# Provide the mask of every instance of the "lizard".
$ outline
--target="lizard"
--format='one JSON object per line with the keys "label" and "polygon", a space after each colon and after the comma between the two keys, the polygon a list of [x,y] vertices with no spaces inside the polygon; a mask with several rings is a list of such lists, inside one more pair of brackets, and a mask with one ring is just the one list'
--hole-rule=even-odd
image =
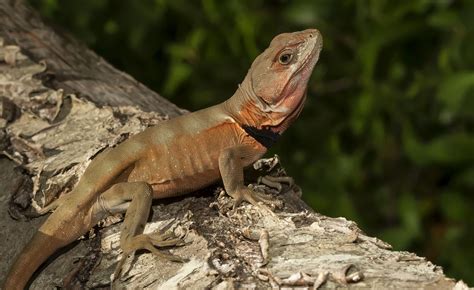
{"label": "lizard", "polygon": [[160,234],[142,234],[147,220],[152,200],[187,194],[222,180],[226,193],[234,199],[234,206],[244,201],[268,210],[263,203],[268,201],[268,197],[244,185],[243,169],[262,157],[268,149],[299,115],[305,103],[308,82],[322,49],[322,36],[316,28],[301,31],[281,34],[274,37],[267,48],[253,62],[244,79],[230,98],[214,106],[164,121],[133,136],[114,147],[104,150],[93,159],[73,189],[46,207],[47,211],[54,210],[18,256],[10,269],[3,286],[5,290],[25,288],[35,271],[56,251],[74,241],[86,233],[101,220],[110,214],[125,213],[120,236],[120,246],[123,252],[122,258],[140,249],[145,249],[164,258],[177,261],[181,258],[160,251],[159,247],[179,245],[179,239]]}

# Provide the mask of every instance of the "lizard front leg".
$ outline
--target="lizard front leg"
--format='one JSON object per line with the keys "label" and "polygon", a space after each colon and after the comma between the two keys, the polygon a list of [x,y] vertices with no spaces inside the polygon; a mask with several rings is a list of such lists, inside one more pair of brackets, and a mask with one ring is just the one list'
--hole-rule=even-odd
{"label": "lizard front leg", "polygon": [[258,202],[271,203],[272,199],[264,195],[249,188],[244,185],[244,176],[243,172],[244,164],[247,164],[260,157],[263,153],[257,151],[252,147],[248,145],[241,145],[239,146],[227,148],[222,151],[219,156],[219,168],[224,187],[226,191],[235,201],[234,207],[240,204],[241,201],[244,200],[272,214],[274,213],[266,206]]}
{"label": "lizard front leg", "polygon": [[125,218],[121,228],[120,246],[123,251],[122,259],[118,263],[114,275],[114,281],[120,276],[122,267],[127,257],[134,254],[136,250],[145,249],[160,257],[174,261],[181,262],[184,260],[176,256],[159,251],[156,247],[167,247],[181,244],[182,240],[171,235],[159,232],[150,234],[143,234],[144,227],[150,212],[153,191],[150,185],[144,182],[131,182],[129,183],[119,183],[114,185],[102,194],[94,205],[96,214],[100,218],[111,214],[120,213],[126,211]]}

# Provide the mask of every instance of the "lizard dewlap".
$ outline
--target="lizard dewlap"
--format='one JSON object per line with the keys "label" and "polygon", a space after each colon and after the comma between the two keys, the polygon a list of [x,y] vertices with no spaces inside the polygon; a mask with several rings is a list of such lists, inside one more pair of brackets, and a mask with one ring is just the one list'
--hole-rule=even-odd
{"label": "lizard dewlap", "polygon": [[[235,92],[227,101],[202,110],[165,121],[132,137],[115,147],[104,151],[93,160],[73,190],[48,206],[53,212],[16,259],[7,276],[3,289],[23,289],[37,269],[57,250],[67,245],[86,233],[102,219],[111,214],[127,212],[121,228],[120,246],[124,257],[140,249],[144,249],[169,260],[180,261],[184,259],[159,251],[160,247],[182,244],[181,239],[155,234],[143,235],[143,228],[147,220],[152,200],[190,193],[222,179],[226,193],[234,198],[236,206],[243,200],[270,212],[260,201],[268,201],[267,197],[244,186],[243,169],[262,157],[298,116],[304,105],[307,84],[322,48],[322,37],[317,29],[309,29],[303,31],[278,35],[271,42],[268,48],[255,59],[244,79]],[[114,278],[120,276],[123,259],[117,265]]]}

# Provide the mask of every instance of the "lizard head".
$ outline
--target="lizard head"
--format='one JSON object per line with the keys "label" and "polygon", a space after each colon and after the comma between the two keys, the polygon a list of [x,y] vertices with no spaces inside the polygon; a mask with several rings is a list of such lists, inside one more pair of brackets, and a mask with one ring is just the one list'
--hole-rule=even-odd
{"label": "lizard head", "polygon": [[274,133],[280,134],[287,129],[293,120],[297,118],[302,109],[306,95],[306,88],[313,69],[318,60],[322,45],[322,37],[319,31],[314,28],[302,31],[277,35],[271,42],[268,48],[255,59],[245,79],[239,87],[241,94],[245,100],[245,108],[241,112],[247,120],[251,120],[252,126],[259,130],[270,130]]}

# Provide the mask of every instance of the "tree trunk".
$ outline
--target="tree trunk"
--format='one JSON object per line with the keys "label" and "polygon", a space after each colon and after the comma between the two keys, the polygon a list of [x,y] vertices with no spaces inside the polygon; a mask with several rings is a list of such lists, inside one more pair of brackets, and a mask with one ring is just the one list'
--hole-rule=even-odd
{"label": "tree trunk", "polygon": [[[117,70],[73,38],[58,34],[44,24],[37,14],[21,1],[2,1],[0,5],[0,152],[0,225],[2,241],[0,248],[0,277],[4,277],[14,257],[22,248],[45,218],[30,218],[36,211],[73,187],[89,162],[97,153],[152,125],[186,112],[180,109],[126,74]],[[168,227],[177,234],[186,233],[187,244],[170,250],[174,254],[190,260],[176,264],[143,252],[127,262],[122,277],[113,283],[119,288],[214,288],[287,286],[377,288],[464,288],[464,284],[445,277],[441,268],[412,253],[392,251],[387,243],[364,234],[354,222],[341,218],[330,218],[314,212],[300,199],[301,193],[298,187],[285,187],[277,197],[283,204],[273,217],[246,203],[233,210],[229,199],[218,184],[185,197],[156,202],[145,233]],[[111,276],[120,253],[119,240],[120,215],[105,220],[85,237],[53,257],[38,272],[31,285],[31,289],[50,289],[54,286],[98,288],[111,287]],[[259,173],[285,174],[275,157],[256,163]]]}

